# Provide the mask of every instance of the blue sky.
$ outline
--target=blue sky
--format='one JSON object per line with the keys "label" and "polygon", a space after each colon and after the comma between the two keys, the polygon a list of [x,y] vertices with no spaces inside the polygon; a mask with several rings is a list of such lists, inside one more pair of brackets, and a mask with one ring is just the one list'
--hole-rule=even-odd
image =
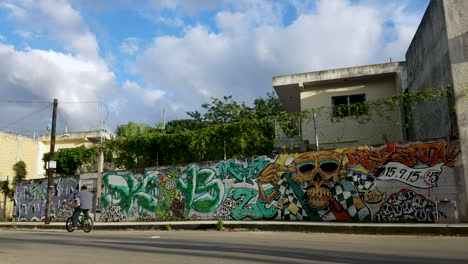
{"label": "blue sky", "polygon": [[93,0],[0,0],[0,111],[10,114],[0,116],[0,130],[32,136],[33,133],[45,133],[45,126],[50,120],[50,111],[46,104],[17,102],[47,102],[56,97],[59,101],[59,132],[64,130],[75,131],[99,129],[100,123],[100,100],[104,102],[104,125],[110,129],[130,121],[153,125],[162,121],[163,108],[167,109],[168,119],[188,118],[185,112],[197,110],[212,97],[231,95],[237,100],[249,103],[271,91],[271,80],[273,76],[342,67],[347,67],[401,60],[430,0],[289,0]]}

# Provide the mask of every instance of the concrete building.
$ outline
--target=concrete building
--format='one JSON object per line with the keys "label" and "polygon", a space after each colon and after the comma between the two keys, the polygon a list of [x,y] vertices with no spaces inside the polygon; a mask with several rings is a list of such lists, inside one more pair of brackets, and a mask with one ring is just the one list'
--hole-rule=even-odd
{"label": "concrete building", "polygon": [[[55,146],[55,151],[59,151],[61,149],[73,148],[81,146],[88,148],[95,146],[101,141],[101,136],[103,141],[110,140],[114,135],[106,131],[86,131],[84,132],[56,133],[56,137]],[[43,154],[50,151],[50,147],[51,135],[49,134],[39,135],[39,140],[41,143],[41,159]],[[104,169],[105,168],[111,165],[108,164],[103,164]],[[45,170],[42,170],[42,175],[45,175]],[[98,165],[96,165],[96,172]]]}
{"label": "concrete building", "polygon": [[[364,127],[346,125],[346,135],[342,136],[343,128],[338,124],[332,124],[331,128],[315,119],[316,125],[302,124],[300,143],[306,146],[315,145],[316,131],[322,126],[323,133],[329,137],[337,139],[338,146],[348,145],[349,141],[355,143],[374,144],[401,140],[408,141],[427,140],[441,138],[460,141],[462,159],[457,176],[458,195],[457,202],[461,220],[468,221],[468,0],[432,0],[427,9],[406,54],[406,62],[382,64],[273,77],[273,86],[287,112],[295,112],[323,106],[333,106],[335,97],[341,100],[347,99],[350,103],[350,95],[356,100],[371,100],[406,92],[413,93],[432,88],[448,87],[452,95],[447,98],[418,105],[408,128],[389,128],[385,130],[386,122],[379,120]],[[318,140],[321,146],[329,149],[331,141],[319,135]],[[372,137],[372,134],[381,134],[385,135],[380,138]],[[403,113],[395,113],[396,121],[399,114],[401,119]],[[360,139],[370,136],[366,141]],[[350,121],[344,120],[344,124]]]}
{"label": "concrete building", "polygon": [[[3,181],[9,180],[11,182],[15,174],[12,168],[14,164],[21,160],[25,162],[28,173],[26,178],[30,179],[34,178],[42,172],[42,164],[40,161],[40,144],[38,140],[31,138],[13,134],[2,132],[0,132],[0,180]],[[3,193],[0,193],[0,219],[4,219],[6,215],[11,215],[12,203],[4,197]]]}
{"label": "concrete building", "polygon": [[301,123],[301,134],[305,147],[317,148],[317,144],[323,148],[329,149],[339,147],[369,144],[378,144],[401,141],[403,137],[401,126],[396,125],[401,121],[400,108],[388,115],[393,122],[386,120],[374,119],[364,123],[358,122],[354,119],[343,116],[341,122],[334,122],[330,115],[338,117],[333,111],[333,106],[344,104],[349,104],[376,100],[386,98],[401,93],[405,74],[405,62],[391,63],[322,71],[281,76],[273,78],[273,86],[287,112],[296,112],[314,109],[317,113]]}

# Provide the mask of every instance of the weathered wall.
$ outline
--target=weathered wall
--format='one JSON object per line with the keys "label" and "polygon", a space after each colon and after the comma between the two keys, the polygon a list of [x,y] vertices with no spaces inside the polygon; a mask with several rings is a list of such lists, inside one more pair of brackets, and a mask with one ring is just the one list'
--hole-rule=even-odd
{"label": "weathered wall", "polygon": [[[447,26],[447,33],[451,66],[451,71],[453,83],[453,90],[456,109],[456,116],[458,123],[458,130],[464,162],[468,162],[468,72],[468,1],[464,0],[444,0],[445,21]],[[461,170],[458,174],[457,183],[460,187],[458,192],[459,196],[459,204],[464,206],[459,207],[462,221],[468,222],[468,169],[465,165],[464,174]]]}
{"label": "weathered wall", "polygon": [[[454,175],[455,160],[459,153],[459,148],[442,142],[431,142],[400,145],[390,144],[375,148],[369,147],[351,148],[293,154],[283,154],[273,157],[262,157],[193,164],[187,166],[151,168],[136,172],[108,172],[103,177],[103,194],[102,199],[103,211],[99,221],[144,221],[190,219],[223,219],[242,220],[259,219],[329,221],[400,221],[433,222],[437,216],[436,201],[456,199],[456,189]],[[439,215],[443,218],[451,214],[445,210]]]}
{"label": "weathered wall", "polygon": [[[47,191],[47,179],[38,179],[21,182],[17,185],[15,195],[15,206],[13,212],[14,218],[18,221],[41,221],[45,219],[45,214]],[[52,200],[51,215],[55,221],[65,221],[72,214],[73,210],[71,207],[64,205],[64,202],[72,197],[74,193],[78,191],[78,187],[79,181],[78,177],[72,177],[68,178],[55,178],[53,192]]]}
{"label": "weathered wall", "polygon": [[[444,4],[445,0],[432,0],[423,18],[406,54],[407,69],[408,91],[412,93],[427,90],[425,89],[453,86],[453,81],[451,71],[451,64],[447,34],[447,26],[445,21]],[[415,112],[415,121],[409,131],[409,140],[424,140],[452,136],[457,134],[456,120],[452,110],[453,102],[452,97],[445,100],[441,100],[434,102],[428,102],[420,104]]]}
{"label": "weathered wall", "polygon": [[[34,139],[18,135],[8,133],[0,132],[0,180],[4,181],[8,179],[11,182],[15,174],[12,168],[15,163],[21,160],[26,163],[26,168],[28,172],[27,179],[35,178],[40,171],[39,166],[37,161],[39,156],[39,142]],[[0,219],[11,219],[12,215],[13,202],[7,197],[5,206],[4,203],[4,196],[0,192]],[[5,215],[4,214],[4,208],[6,205]]]}
{"label": "weathered wall", "polygon": [[34,139],[18,135],[8,133],[0,132],[0,180],[6,180],[6,177],[10,177],[10,179],[14,177],[14,172],[11,167],[18,161],[23,160],[26,164],[26,168],[28,172],[27,178],[35,178],[39,171],[37,160],[41,158],[39,158],[39,142]]}

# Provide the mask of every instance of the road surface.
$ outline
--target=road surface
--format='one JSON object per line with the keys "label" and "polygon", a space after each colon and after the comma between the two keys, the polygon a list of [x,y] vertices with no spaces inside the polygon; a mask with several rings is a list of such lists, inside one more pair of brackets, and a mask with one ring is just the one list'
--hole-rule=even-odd
{"label": "road surface", "polygon": [[176,231],[94,231],[88,234],[81,231],[70,233],[60,230],[55,231],[23,230],[0,230],[0,263],[30,264],[79,263],[123,263],[127,264],[150,263],[201,263],[205,264],[218,263],[359,263],[468,263],[468,237],[401,236],[389,236],[284,232]]}

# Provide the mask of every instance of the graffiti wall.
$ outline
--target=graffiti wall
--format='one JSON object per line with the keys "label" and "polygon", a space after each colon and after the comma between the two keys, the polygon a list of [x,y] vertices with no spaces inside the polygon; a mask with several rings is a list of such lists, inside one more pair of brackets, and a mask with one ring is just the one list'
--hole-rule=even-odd
{"label": "graffiti wall", "polygon": [[108,172],[103,177],[103,188],[101,221],[149,221],[186,219],[263,220],[351,221],[416,222],[434,222],[437,217],[444,217],[436,208],[436,201],[447,200],[455,200],[456,192],[454,177],[454,165],[460,150],[457,146],[450,146],[443,142],[431,142],[402,145],[390,144],[376,148],[370,147],[363,147],[310,152],[294,154],[281,154],[274,157],[262,157],[230,160],[175,167],[149,168],[141,172]]}
{"label": "graffiti wall", "polygon": [[[41,221],[45,219],[45,214],[47,194],[47,179],[40,179],[21,182],[17,185],[14,199],[15,203],[13,215],[17,221]],[[54,221],[65,221],[73,212],[73,208],[64,205],[64,202],[72,197],[74,193],[78,191],[79,178],[55,178],[52,193],[52,200],[51,215]]]}

